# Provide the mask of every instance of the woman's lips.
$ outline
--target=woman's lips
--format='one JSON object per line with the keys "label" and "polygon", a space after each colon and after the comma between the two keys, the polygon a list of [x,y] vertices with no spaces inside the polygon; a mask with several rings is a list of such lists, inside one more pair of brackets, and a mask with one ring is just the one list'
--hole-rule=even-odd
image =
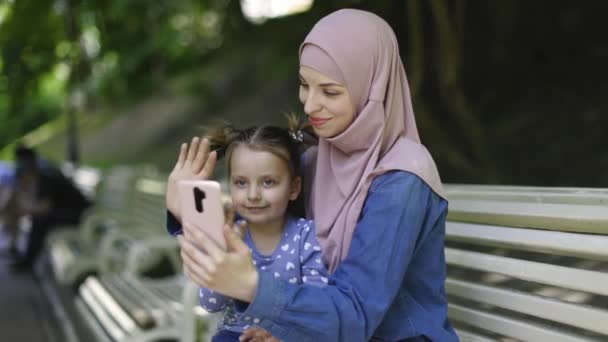
{"label": "woman's lips", "polygon": [[309,117],[308,119],[311,125],[315,127],[317,127],[321,126],[325,123],[331,119],[325,118],[319,118]]}

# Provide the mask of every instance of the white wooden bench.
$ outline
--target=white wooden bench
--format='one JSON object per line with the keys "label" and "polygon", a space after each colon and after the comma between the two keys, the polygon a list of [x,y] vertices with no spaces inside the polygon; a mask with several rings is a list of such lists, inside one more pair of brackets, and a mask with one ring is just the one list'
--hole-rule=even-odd
{"label": "white wooden bench", "polygon": [[[588,189],[463,185],[447,185],[446,189],[449,205],[445,252],[448,269],[446,288],[449,300],[449,316],[463,341],[608,341],[608,189]],[[99,276],[90,276],[78,288],[75,306],[98,341],[150,341],[160,339],[187,341],[206,341],[217,318],[206,314],[197,304],[197,287],[182,278],[175,238],[164,236],[164,221],[151,228],[161,235],[148,235],[136,229],[127,232],[131,238],[121,238],[118,229],[107,235],[104,244],[124,243],[122,248],[107,248],[111,256],[99,270]],[[176,272],[160,279],[145,277],[143,271],[153,266],[161,255],[168,255]],[[154,182],[145,181],[138,187],[158,190],[163,188]],[[157,210],[153,204],[148,210]]]}
{"label": "white wooden bench", "polygon": [[51,302],[60,321],[64,322],[62,328],[67,341],[89,340],[108,341],[154,341],[161,340],[204,341],[215,325],[215,317],[207,313],[198,306],[198,288],[187,282],[183,275],[176,239],[167,235],[165,231],[165,176],[152,172],[120,167],[112,170],[102,184],[95,209],[91,211],[79,229],[70,228],[54,233],[47,243],[49,263],[39,263],[37,274],[43,285],[43,289]]}
{"label": "white wooden bench", "polygon": [[[143,240],[135,243],[127,256],[127,265],[123,272],[116,274],[109,273],[89,277],[80,285],[75,303],[79,313],[99,341],[154,341],[158,340],[207,341],[216,324],[217,316],[208,314],[198,306],[198,287],[188,282],[182,274],[176,239],[167,236],[162,238]],[[162,253],[169,255],[176,269],[175,274],[159,279],[147,278],[141,275],[141,267],[148,262],[141,262],[151,255],[158,255]]]}
{"label": "white wooden bench", "polygon": [[494,340],[551,341],[608,341],[608,189],[592,189],[451,185],[446,187],[449,203],[449,209],[445,249],[448,268],[446,287],[449,299],[449,316],[463,340],[488,341]]}
{"label": "white wooden bench", "polygon": [[[129,248],[130,241],[143,238],[148,235],[155,236],[163,233],[157,228],[164,225],[164,183],[160,180],[163,176],[135,178],[139,173],[133,170],[116,170],[106,181],[98,203],[86,216],[80,227],[76,229],[70,228],[62,230],[50,236],[47,243],[49,259],[55,277],[60,284],[75,286],[85,279],[87,275],[98,272],[100,268],[120,268],[123,263],[124,250]],[[123,248],[123,252],[118,251]]]}
{"label": "white wooden bench", "polygon": [[129,196],[134,192],[132,183],[136,175],[136,168],[116,167],[106,173],[95,197],[95,205],[84,214],[83,222],[77,227],[67,227],[53,231],[49,234],[46,245],[51,269],[54,276],[60,284],[71,285],[83,279],[78,279],[79,275],[95,269],[97,261],[96,257],[86,257],[86,251],[94,250],[103,234],[112,228],[112,218],[125,210],[129,202]]}

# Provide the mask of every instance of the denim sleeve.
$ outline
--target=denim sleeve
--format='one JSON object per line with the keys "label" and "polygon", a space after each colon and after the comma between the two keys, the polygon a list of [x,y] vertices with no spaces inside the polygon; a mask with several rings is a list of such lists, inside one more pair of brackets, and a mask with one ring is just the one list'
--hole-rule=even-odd
{"label": "denim sleeve", "polygon": [[254,299],[244,314],[261,318],[260,325],[282,341],[369,341],[399,290],[411,260],[415,246],[421,234],[431,190],[421,179],[411,173],[401,172],[392,172],[376,178],[370,190],[355,231],[348,255],[329,279],[329,286],[320,288],[308,285],[294,285],[274,278],[263,272],[259,272],[259,285]]}
{"label": "denim sleeve", "polygon": [[166,221],[166,228],[169,234],[175,236],[183,233],[181,224],[169,210],[167,210]]}

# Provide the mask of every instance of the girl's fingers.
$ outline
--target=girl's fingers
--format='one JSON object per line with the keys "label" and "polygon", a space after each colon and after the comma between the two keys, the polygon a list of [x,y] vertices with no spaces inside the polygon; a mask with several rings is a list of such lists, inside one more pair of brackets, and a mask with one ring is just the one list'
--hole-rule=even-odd
{"label": "girl's fingers", "polygon": [[225,225],[224,230],[224,235],[226,239],[227,247],[229,251],[233,251],[239,254],[248,253],[249,249],[237,232],[236,232],[227,225]]}
{"label": "girl's fingers", "polygon": [[239,337],[239,341],[242,342],[251,341],[251,339],[254,335],[252,329],[246,329]]}
{"label": "girl's fingers", "polygon": [[237,230],[240,235],[241,239],[242,238],[244,237],[246,232],[247,226],[245,221],[240,221],[235,225]]}
{"label": "girl's fingers", "polygon": [[200,178],[208,178],[212,175],[215,168],[216,163],[217,159],[217,151],[213,151],[208,154],[208,156],[204,165],[198,174]]}
{"label": "girl's fingers", "polygon": [[229,204],[225,204],[224,207],[224,211],[225,223],[229,225],[233,224],[235,219],[235,212],[233,207]]}
{"label": "girl's fingers", "polygon": [[197,153],[195,157],[191,166],[191,169],[194,174],[199,174],[205,165],[209,155],[209,142],[207,138],[203,138],[199,144]]}
{"label": "girl's fingers", "polygon": [[270,338],[273,336],[265,330],[260,328],[248,328],[243,332],[239,338],[239,342],[254,342],[258,341],[259,342],[263,342],[266,338]]}
{"label": "girl's fingers", "polygon": [[188,147],[187,143],[182,143],[180,147],[179,156],[174,168],[174,171],[182,168],[185,161]]}
{"label": "girl's fingers", "polygon": [[193,137],[189,147],[185,163],[187,166],[191,165],[193,161],[198,150],[198,146],[199,138],[197,137]]}
{"label": "girl's fingers", "polygon": [[254,328],[253,331],[252,337],[250,338],[250,342],[278,342],[280,341],[267,331],[263,329],[259,328]]}

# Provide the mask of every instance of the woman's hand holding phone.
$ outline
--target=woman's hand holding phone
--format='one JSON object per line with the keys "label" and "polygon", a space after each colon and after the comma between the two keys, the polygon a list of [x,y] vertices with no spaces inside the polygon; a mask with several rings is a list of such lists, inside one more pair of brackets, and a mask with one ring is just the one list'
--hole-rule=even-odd
{"label": "woman's hand holding phone", "polygon": [[181,145],[178,159],[174,168],[169,176],[167,185],[166,198],[166,205],[168,210],[181,222],[181,214],[178,189],[178,182],[184,180],[206,180],[211,176],[214,170],[217,158],[216,152],[209,152],[209,141],[198,137],[194,137],[190,144],[184,143]]}
{"label": "woman's hand holding phone", "polygon": [[251,253],[248,247],[229,225],[224,225],[223,232],[226,243],[226,249],[222,248],[212,237],[209,232],[196,226],[185,220],[184,225],[184,234],[178,236],[185,275],[197,284],[227,296],[247,302],[251,302],[255,295],[259,281],[258,271],[253,264]]}

